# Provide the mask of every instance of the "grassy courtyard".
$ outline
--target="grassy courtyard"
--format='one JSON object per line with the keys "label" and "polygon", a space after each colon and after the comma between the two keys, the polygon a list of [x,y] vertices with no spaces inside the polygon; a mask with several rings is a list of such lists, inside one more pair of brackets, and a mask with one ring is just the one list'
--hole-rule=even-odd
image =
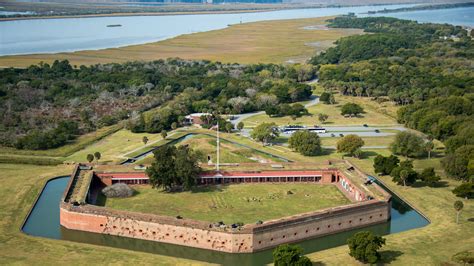
{"label": "grassy courtyard", "polygon": [[350,203],[350,201],[333,185],[284,184],[240,184],[236,185],[205,187],[195,188],[192,192],[168,193],[146,186],[134,186],[137,193],[134,197],[122,199],[112,198],[107,198],[105,206],[116,209],[149,213],[172,216],[182,215],[182,217],[212,222],[222,221],[227,224],[242,222],[246,224],[253,223],[259,220],[266,221],[273,219]]}

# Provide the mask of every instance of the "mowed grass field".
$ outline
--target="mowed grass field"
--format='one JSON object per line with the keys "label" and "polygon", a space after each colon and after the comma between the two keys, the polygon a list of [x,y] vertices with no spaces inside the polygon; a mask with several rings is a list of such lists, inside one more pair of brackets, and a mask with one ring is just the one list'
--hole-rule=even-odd
{"label": "mowed grass field", "polygon": [[[321,102],[308,108],[310,115],[301,117],[294,119],[290,116],[278,117],[270,117],[266,114],[262,114],[250,117],[244,120],[243,122],[246,127],[253,127],[263,122],[273,122],[279,125],[286,125],[290,124],[295,125],[321,125],[318,119],[318,114],[323,113],[329,116],[327,121],[321,126],[344,126],[348,125],[359,126],[366,124],[373,126],[388,126],[397,125],[396,116],[396,111],[398,108],[389,102],[381,105],[373,101],[366,97],[356,97],[342,96],[338,94],[334,94],[337,103],[333,105],[325,104]],[[356,103],[363,107],[365,113],[361,114],[357,117],[344,117],[341,113],[341,108],[344,104],[349,102]],[[318,91],[314,92],[319,95]]]}
{"label": "mowed grass field", "polygon": [[[126,155],[132,151],[147,147],[149,147],[162,139],[161,134],[139,133],[133,133],[126,129],[122,129],[108,136],[65,158],[67,161],[80,162],[87,162],[86,158],[87,154],[93,154],[96,152],[101,152],[101,162],[115,162],[124,160]],[[146,146],[142,140],[145,135],[149,140]]]}
{"label": "mowed grass field", "polygon": [[51,265],[53,261],[57,264],[64,265],[75,265],[98,264],[122,264],[129,263],[135,265],[151,264],[168,265],[199,265],[199,262],[164,256],[143,253],[94,245],[29,236],[21,232],[20,228],[24,219],[47,179],[57,176],[70,174],[73,166],[44,166],[0,164],[0,217],[0,265]]}
{"label": "mowed grass field", "polygon": [[[364,147],[377,146],[382,146],[387,147],[393,142],[395,137],[393,136],[385,136],[383,137],[362,137],[362,139],[365,143]],[[321,138],[321,142],[322,146],[336,146],[338,141],[342,138],[340,137],[324,137],[326,138]]]}
{"label": "mowed grass field", "polygon": [[[392,190],[428,217],[432,223],[425,227],[386,236],[386,245],[382,249],[383,261],[395,265],[459,265],[451,261],[451,257],[456,253],[468,250],[474,251],[474,203],[470,200],[457,198],[451,191],[460,182],[445,178],[440,167],[440,158],[416,160],[414,164],[417,171],[429,166],[434,166],[439,174],[443,176],[443,186],[433,188],[420,185],[412,187],[405,187],[394,184],[389,176],[379,178]],[[314,253],[308,255],[312,261],[326,265],[360,265],[360,263],[351,258],[348,253],[349,251],[347,245]],[[373,174],[372,166],[374,157],[372,156],[364,160],[350,159],[357,165],[369,173]],[[456,214],[453,205],[456,200],[461,200],[464,204],[464,208],[461,213],[459,224],[456,224]],[[383,154],[388,155],[388,150]]]}
{"label": "mowed grass field", "polygon": [[[50,63],[57,59],[68,59],[72,65],[90,65],[100,63],[122,62],[138,60],[148,61],[176,57],[187,59],[204,59],[232,63],[283,63],[288,61],[297,62],[303,62],[316,53],[324,50],[333,45],[334,41],[342,37],[357,34],[362,34],[362,30],[354,29],[327,29],[323,26],[328,18],[313,18],[307,19],[267,21],[234,25],[224,29],[178,36],[178,37],[154,43],[93,51],[82,51],[71,53],[24,55],[0,57],[0,67],[24,67],[41,62]],[[307,29],[304,28],[313,26],[313,28]]]}
{"label": "mowed grass field", "polygon": [[[272,157],[245,147],[242,147],[221,139],[220,146],[220,163],[235,163],[258,162],[275,162],[279,160]],[[202,134],[191,136],[191,137],[178,143],[177,146],[186,145],[188,146],[199,154],[199,161],[203,163],[208,163],[208,156],[210,156],[212,162],[216,163],[217,153],[217,146],[216,137]],[[154,159],[153,154],[136,163],[147,164],[151,164]],[[212,133],[216,132],[210,131]]]}
{"label": "mowed grass field", "polygon": [[[214,222],[222,221],[227,224],[242,222],[246,224],[254,223],[260,220],[264,221],[292,215],[351,203],[335,186],[329,185],[287,184],[272,184],[244,184],[220,186],[199,187],[189,192],[169,193],[146,186],[133,186],[138,194],[130,198],[110,198],[106,200],[106,207],[123,210],[152,213],[162,215],[175,216],[179,215],[185,218]],[[288,190],[293,194],[287,194]]]}

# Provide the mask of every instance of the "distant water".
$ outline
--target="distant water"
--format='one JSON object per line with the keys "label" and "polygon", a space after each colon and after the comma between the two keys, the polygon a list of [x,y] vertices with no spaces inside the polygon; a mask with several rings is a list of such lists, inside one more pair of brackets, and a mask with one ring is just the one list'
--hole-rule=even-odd
{"label": "distant water", "polygon": [[[9,21],[0,22],[0,55],[67,52],[86,50],[93,50],[153,42],[171,38],[179,35],[221,29],[233,24],[261,21],[320,17],[337,15],[352,12],[358,15],[372,11],[414,6],[412,5],[383,5],[379,6],[370,6],[335,8],[303,9],[284,10],[258,13],[187,15],[161,16],[100,17],[92,18],[44,19]],[[463,8],[378,14],[380,16],[389,16],[417,20],[421,22],[450,23],[458,25],[474,25],[473,17],[474,7]],[[112,24],[120,24],[122,27],[106,27]]]}
{"label": "distant water", "polygon": [[383,13],[367,15],[361,15],[364,16],[387,16],[394,17],[402,19],[414,20],[425,23],[427,22],[440,23],[446,23],[450,24],[474,27],[474,7],[461,7],[459,8],[444,9],[430,10],[424,10],[403,12],[393,13]]}
{"label": "distant water", "polygon": [[[384,5],[382,6],[369,6],[334,8],[302,9],[283,10],[257,13],[215,14],[187,15],[159,16],[100,17],[92,18],[44,19],[10,21],[0,22],[0,55],[67,52],[83,50],[93,50],[153,42],[171,38],[179,35],[221,29],[231,24],[271,20],[275,20],[318,17],[345,14],[349,12],[362,13],[388,8],[394,8],[405,7],[414,5]],[[112,24],[121,24],[121,27],[106,27]]]}

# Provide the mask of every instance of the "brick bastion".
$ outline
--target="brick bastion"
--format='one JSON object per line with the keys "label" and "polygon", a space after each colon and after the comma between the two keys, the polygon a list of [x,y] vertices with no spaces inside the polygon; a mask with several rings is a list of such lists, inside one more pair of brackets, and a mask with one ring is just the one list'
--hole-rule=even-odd
{"label": "brick bastion", "polygon": [[[292,171],[283,170],[273,171],[252,172],[261,176],[248,179],[248,175],[227,180],[220,173],[218,181],[223,183],[254,182],[304,182],[310,185],[333,185],[340,189],[352,203],[346,205],[309,212],[267,221],[260,224],[249,224],[235,228],[224,226],[217,226],[209,222],[136,212],[123,211],[94,205],[89,203],[94,196],[93,184],[111,182],[115,174],[119,177],[126,173],[134,177],[144,177],[144,172],[120,166],[106,167],[76,166],[60,202],[60,224],[68,229],[127,237],[232,253],[248,253],[271,248],[284,243],[290,243],[385,222],[390,219],[390,194],[375,184],[366,184],[366,175],[346,161],[340,161],[338,167],[322,168],[318,170]],[[212,175],[205,173],[197,183],[208,184]],[[287,177],[286,173],[299,174],[300,176]],[[217,179],[211,179],[214,184]]]}

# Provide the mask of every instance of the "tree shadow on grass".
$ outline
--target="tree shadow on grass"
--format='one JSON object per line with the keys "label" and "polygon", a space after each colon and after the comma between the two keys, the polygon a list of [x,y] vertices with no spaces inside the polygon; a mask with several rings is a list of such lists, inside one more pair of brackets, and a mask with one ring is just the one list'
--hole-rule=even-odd
{"label": "tree shadow on grass", "polygon": [[398,257],[404,254],[404,253],[400,251],[387,250],[380,252],[381,257],[381,261],[378,263],[376,264],[383,265],[381,264],[391,263],[397,260]]}
{"label": "tree shadow on grass", "polygon": [[317,261],[318,262],[312,262],[312,265],[315,266],[322,266],[327,265],[325,263]]}
{"label": "tree shadow on grass", "polygon": [[[430,187],[437,188],[444,188],[449,187],[449,185],[447,181],[439,181],[434,185]],[[429,185],[426,182],[422,181],[418,181],[411,185],[411,187],[416,188],[426,187]]]}
{"label": "tree shadow on grass", "polygon": [[217,192],[221,192],[227,189],[228,185],[206,185],[204,186],[198,186],[191,189],[191,193],[200,193]]}

